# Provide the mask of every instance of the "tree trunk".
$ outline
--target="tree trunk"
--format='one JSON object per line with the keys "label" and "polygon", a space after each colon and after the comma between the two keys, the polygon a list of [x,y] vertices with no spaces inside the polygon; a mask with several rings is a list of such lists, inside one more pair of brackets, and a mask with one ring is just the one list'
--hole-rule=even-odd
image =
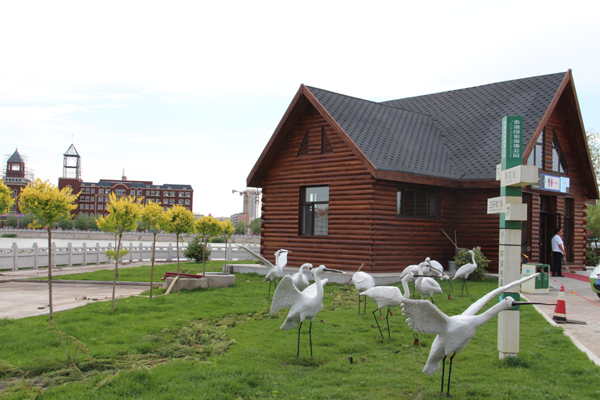
{"label": "tree trunk", "polygon": [[120,233],[119,236],[118,243],[116,251],[115,270],[114,278],[113,282],[112,303],[112,311],[114,311],[115,294],[116,290],[116,282],[118,275],[118,270],[121,241],[122,241],[122,233]]}
{"label": "tree trunk", "polygon": [[48,227],[48,274],[49,296],[49,325],[52,326],[53,324],[53,302],[52,279],[52,257],[51,234],[51,229],[52,228]]}
{"label": "tree trunk", "polygon": [[208,245],[206,241],[206,238],[203,238],[204,246],[204,250],[202,255],[203,267],[203,273],[202,278],[206,278],[205,266],[206,256],[206,252],[208,249]]}
{"label": "tree trunk", "polygon": [[157,233],[155,230],[154,234],[153,251],[152,259],[151,272],[151,282],[150,295],[150,299],[152,299],[153,291],[152,293],[153,283],[153,273],[155,262],[155,248]]}
{"label": "tree trunk", "polygon": [[176,247],[177,255],[177,277],[178,275],[177,282],[178,292],[178,296],[180,296],[180,269],[179,250],[179,235],[176,235],[177,241]]}

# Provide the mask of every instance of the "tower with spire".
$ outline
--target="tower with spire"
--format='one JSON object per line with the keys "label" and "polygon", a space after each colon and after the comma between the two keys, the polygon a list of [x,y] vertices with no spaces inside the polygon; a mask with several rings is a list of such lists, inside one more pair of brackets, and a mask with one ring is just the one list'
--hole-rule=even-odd
{"label": "tower with spire", "polygon": [[[24,159],[19,152],[17,148],[14,153],[8,158],[5,171],[2,178],[5,183],[12,191],[12,197],[17,199],[21,192],[27,185],[33,181],[33,174],[26,169],[26,164]],[[18,206],[18,201],[15,202],[12,208],[9,212],[11,213],[22,214]]]}

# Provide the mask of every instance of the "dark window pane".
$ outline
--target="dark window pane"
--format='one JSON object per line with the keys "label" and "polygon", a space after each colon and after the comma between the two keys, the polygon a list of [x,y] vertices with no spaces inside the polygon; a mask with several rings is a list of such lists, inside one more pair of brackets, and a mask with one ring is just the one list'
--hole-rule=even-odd
{"label": "dark window pane", "polygon": [[428,217],[433,218],[437,217],[437,194],[434,192],[430,192],[429,199],[429,204]]}
{"label": "dark window pane", "polygon": [[415,189],[404,189],[404,196],[403,213],[401,213],[405,216],[415,216],[415,198],[416,193]]}
{"label": "dark window pane", "polygon": [[416,216],[426,218],[427,216],[427,192],[428,191],[419,189],[418,191],[417,189],[417,211]]}
{"label": "dark window pane", "polygon": [[314,235],[325,236],[328,234],[328,220],[329,208],[328,204],[316,204],[314,211]]}

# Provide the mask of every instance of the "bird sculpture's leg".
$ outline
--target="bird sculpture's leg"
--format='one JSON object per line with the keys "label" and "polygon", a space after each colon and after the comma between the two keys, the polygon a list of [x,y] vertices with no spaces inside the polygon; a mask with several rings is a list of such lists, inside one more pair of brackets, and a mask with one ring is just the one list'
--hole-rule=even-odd
{"label": "bird sculpture's leg", "polygon": [[461,291],[461,295],[462,293],[463,295],[465,288],[467,292],[467,296],[469,296],[468,289],[466,281],[466,277],[463,282],[462,290]]}
{"label": "bird sculpture's leg", "polygon": [[311,358],[313,357],[312,342],[312,337],[311,333],[312,327],[312,321],[310,321],[309,330],[309,338],[310,344]]}
{"label": "bird sculpture's leg", "polygon": [[361,297],[359,294],[358,299],[358,315],[362,314],[360,312],[361,299]]}
{"label": "bird sculpture's leg", "polygon": [[300,322],[298,332],[298,337],[297,354],[297,358],[299,358],[299,354],[300,340],[300,332],[302,324],[302,322]]}
{"label": "bird sculpture's leg", "polygon": [[446,357],[445,355],[441,362],[442,364],[442,371],[441,378],[442,376],[441,383],[441,394],[443,394],[444,381],[445,371],[445,363]]}
{"label": "bird sculpture's leg", "polygon": [[450,382],[451,377],[452,363],[453,359],[456,354],[457,353],[453,353],[450,360],[449,373],[447,389],[447,396],[449,396]]}
{"label": "bird sculpture's leg", "polygon": [[271,287],[273,281],[271,279],[269,286],[269,290],[267,299],[270,299],[270,295]]}
{"label": "bird sculpture's leg", "polygon": [[364,301],[363,314],[366,314],[366,308],[367,298],[369,297],[365,296],[364,297]]}
{"label": "bird sculpture's leg", "polygon": [[435,304],[433,298],[431,294],[430,296],[432,304]]}
{"label": "bird sculpture's leg", "polygon": [[373,311],[374,318],[375,318],[378,329],[379,329],[382,340],[383,340],[383,335],[380,327],[376,316],[375,313],[377,310],[381,310],[378,308]]}
{"label": "bird sculpture's leg", "polygon": [[390,313],[391,315],[391,312],[389,308],[388,309],[388,310],[386,314],[386,319],[388,331],[388,337],[391,338],[389,323],[389,319],[388,317]]}

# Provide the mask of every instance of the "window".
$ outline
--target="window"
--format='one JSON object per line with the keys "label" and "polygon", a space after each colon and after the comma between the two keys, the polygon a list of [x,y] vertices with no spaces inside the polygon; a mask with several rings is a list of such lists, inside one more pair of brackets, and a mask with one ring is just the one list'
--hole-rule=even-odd
{"label": "window", "polygon": [[170,196],[175,197],[175,192],[170,192]]}
{"label": "window", "polygon": [[322,127],[321,134],[321,153],[326,153],[333,152],[333,149],[326,133],[324,127]]}
{"label": "window", "polygon": [[100,194],[104,194],[104,189],[100,188],[99,190],[98,188],[98,193]]}
{"label": "window", "polygon": [[137,195],[142,195],[142,191],[140,190],[138,190],[137,193]]}
{"label": "window", "polygon": [[538,138],[535,146],[529,156],[527,161],[527,165],[531,165],[536,166],[540,169],[543,169],[543,147],[545,133],[542,131]]}
{"label": "window", "polygon": [[93,187],[91,190],[91,194],[94,194],[95,193],[95,189]]}
{"label": "window", "polygon": [[418,218],[428,218],[435,219],[439,218],[439,212],[440,196],[439,192],[431,189],[411,188],[400,188],[397,193],[397,215],[401,217]]}
{"label": "window", "polygon": [[310,187],[302,188],[302,193],[300,231],[300,235],[315,236],[328,236],[329,198],[329,186],[322,186],[320,187]]}
{"label": "window", "polygon": [[91,206],[90,204],[90,209],[93,210],[95,209],[95,207],[93,203]]}
{"label": "window", "polygon": [[298,153],[298,156],[302,155],[306,155],[309,154],[309,130],[307,129],[303,140]]}
{"label": "window", "polygon": [[170,204],[175,204],[175,200],[174,199],[170,199]]}
{"label": "window", "polygon": [[122,189],[116,189],[115,192],[117,195],[124,195],[126,194],[126,190]]}
{"label": "window", "polygon": [[98,205],[98,210],[103,210],[103,205],[101,204]]}
{"label": "window", "polygon": [[563,155],[555,131],[554,132],[553,138],[552,161],[552,171],[568,174],[567,170],[564,156]]}
{"label": "window", "polygon": [[103,202],[104,201],[104,197],[103,196],[99,196],[98,199],[99,202]]}
{"label": "window", "polygon": [[190,204],[190,201],[189,200],[185,200],[185,204],[188,205]]}
{"label": "window", "polygon": [[105,194],[110,194],[110,189],[106,189]]}

